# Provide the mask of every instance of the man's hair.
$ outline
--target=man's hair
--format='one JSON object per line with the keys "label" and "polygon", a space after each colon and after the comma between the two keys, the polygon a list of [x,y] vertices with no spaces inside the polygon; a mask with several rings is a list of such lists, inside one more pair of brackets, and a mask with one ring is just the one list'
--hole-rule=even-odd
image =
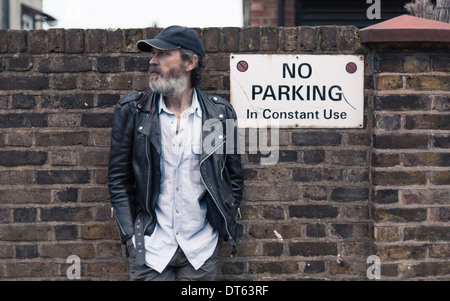
{"label": "man's hair", "polygon": [[198,61],[196,66],[195,67],[191,72],[191,76],[190,81],[191,79],[191,85],[193,88],[199,86],[200,82],[201,82],[202,76],[203,71],[206,66],[206,65],[203,58],[192,51],[182,48],[180,50],[181,56],[183,60],[188,60],[192,59],[193,55],[198,57]]}

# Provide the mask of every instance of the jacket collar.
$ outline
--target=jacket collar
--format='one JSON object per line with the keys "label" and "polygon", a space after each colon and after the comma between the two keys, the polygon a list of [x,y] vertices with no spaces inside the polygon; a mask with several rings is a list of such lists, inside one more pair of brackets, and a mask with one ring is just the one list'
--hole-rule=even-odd
{"label": "jacket collar", "polygon": [[225,119],[224,115],[218,109],[216,105],[214,105],[213,101],[215,97],[207,94],[199,89],[195,88],[198,96],[199,104],[201,106],[203,115],[203,123],[205,120],[212,119],[216,119],[221,120]]}
{"label": "jacket collar", "polygon": [[[207,120],[212,118],[220,120],[224,119],[223,115],[212,102],[213,96],[208,95],[204,92],[199,89],[194,88],[194,90],[197,95],[198,103],[201,109],[202,113],[203,121]],[[159,101],[162,94],[149,90],[144,93],[144,96],[138,101],[137,106],[139,111],[155,115],[156,112],[159,112]]]}
{"label": "jacket collar", "polygon": [[148,137],[153,145],[156,146],[155,147],[159,154],[161,150],[161,137],[159,120],[157,112],[157,108],[158,104],[159,94],[152,91],[153,90],[148,90],[141,99],[137,102],[137,111],[146,114],[144,118],[140,122],[137,126],[138,132]]}
{"label": "jacket collar", "polygon": [[147,90],[138,102],[137,105],[138,110],[142,112],[150,113],[154,113],[157,107],[157,101],[160,97],[156,97],[160,94],[154,92],[151,90]]}

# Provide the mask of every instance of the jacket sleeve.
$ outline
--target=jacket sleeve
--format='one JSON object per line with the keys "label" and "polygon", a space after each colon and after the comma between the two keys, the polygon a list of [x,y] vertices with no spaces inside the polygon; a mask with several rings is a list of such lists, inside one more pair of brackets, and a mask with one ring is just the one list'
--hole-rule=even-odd
{"label": "jacket sleeve", "polygon": [[238,148],[239,133],[236,121],[237,121],[237,116],[232,106],[226,106],[228,113],[228,118],[233,119],[235,125],[233,130],[234,130],[233,152],[231,153],[227,152],[226,159],[226,164],[225,164],[229,174],[233,195],[239,203],[242,199],[242,193],[244,184],[243,179],[242,170],[241,155]]}
{"label": "jacket sleeve", "polygon": [[119,103],[115,106],[111,139],[111,144],[108,175],[108,185],[110,194],[110,198],[115,218],[120,232],[120,236],[123,244],[134,235],[133,227],[134,215],[133,210],[134,196],[133,189],[134,179],[132,165],[132,161],[134,129],[131,110],[127,110],[128,104],[123,104]]}

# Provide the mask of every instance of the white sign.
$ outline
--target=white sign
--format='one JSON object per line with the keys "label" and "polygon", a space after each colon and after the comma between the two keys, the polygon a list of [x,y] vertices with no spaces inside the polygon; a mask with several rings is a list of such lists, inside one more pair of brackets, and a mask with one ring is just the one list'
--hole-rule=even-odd
{"label": "white sign", "polygon": [[239,127],[257,128],[260,121],[275,122],[281,127],[314,128],[363,128],[364,96],[364,56],[356,55],[276,55],[245,54],[241,55],[231,54],[230,59],[230,92],[231,102],[237,113]]}

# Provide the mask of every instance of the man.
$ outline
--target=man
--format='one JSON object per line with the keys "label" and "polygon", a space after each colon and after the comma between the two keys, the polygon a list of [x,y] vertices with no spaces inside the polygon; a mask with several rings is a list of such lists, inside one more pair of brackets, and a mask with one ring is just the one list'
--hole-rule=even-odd
{"label": "man", "polygon": [[139,50],[153,53],[150,63],[149,91],[130,94],[119,101],[115,107],[108,178],[112,206],[122,241],[126,246],[131,280],[214,280],[217,272],[222,241],[230,241],[235,254],[236,238],[236,219],[242,194],[243,182],[240,156],[237,151],[237,132],[234,123],[236,115],[230,103],[218,97],[209,95],[197,88],[200,80],[205,50],[198,34],[194,30],[179,26],[172,26],[163,30],[153,39],[138,41],[137,46]]}

